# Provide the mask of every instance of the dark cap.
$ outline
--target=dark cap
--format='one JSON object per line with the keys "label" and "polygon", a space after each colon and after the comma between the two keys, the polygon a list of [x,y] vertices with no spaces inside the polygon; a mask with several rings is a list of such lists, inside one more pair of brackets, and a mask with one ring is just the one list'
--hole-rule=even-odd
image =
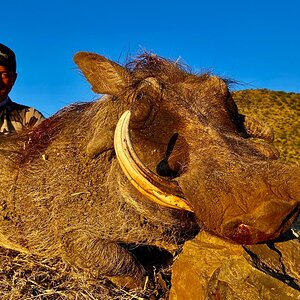
{"label": "dark cap", "polygon": [[16,72],[16,61],[15,54],[11,49],[4,45],[0,43],[0,65],[3,66],[7,67],[8,70]]}

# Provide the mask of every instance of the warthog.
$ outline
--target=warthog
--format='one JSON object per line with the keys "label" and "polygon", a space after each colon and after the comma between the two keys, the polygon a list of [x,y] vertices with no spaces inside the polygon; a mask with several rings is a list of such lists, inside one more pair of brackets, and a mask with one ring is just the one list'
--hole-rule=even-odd
{"label": "warthog", "polygon": [[96,92],[107,95],[97,102],[76,104],[64,109],[45,121],[34,130],[18,135],[1,137],[0,243],[3,247],[48,256],[61,256],[69,263],[96,276],[127,276],[140,282],[145,275],[145,270],[128,249],[128,245],[152,245],[171,250],[195,233],[200,227],[214,234],[239,243],[250,244],[276,238],[289,227],[299,213],[299,167],[277,160],[277,152],[271,147],[272,133],[267,126],[239,113],[228,89],[227,82],[211,74],[194,75],[177,63],[146,53],[124,67],[96,54],[81,52],[75,55],[75,61]]}

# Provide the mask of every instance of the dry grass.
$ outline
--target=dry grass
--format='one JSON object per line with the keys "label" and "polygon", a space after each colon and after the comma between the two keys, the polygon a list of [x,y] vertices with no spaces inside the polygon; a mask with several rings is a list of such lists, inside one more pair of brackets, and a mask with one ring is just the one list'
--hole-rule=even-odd
{"label": "dry grass", "polygon": [[105,278],[96,280],[89,278],[66,265],[59,258],[45,259],[31,255],[26,255],[13,251],[0,248],[0,299],[5,300],[26,299],[49,300],[66,299],[71,300],[80,299],[84,300],[107,299],[125,300],[134,299],[167,299],[170,280],[170,268],[165,269],[158,273],[154,272],[154,281],[151,289],[136,289],[128,291],[117,287]]}

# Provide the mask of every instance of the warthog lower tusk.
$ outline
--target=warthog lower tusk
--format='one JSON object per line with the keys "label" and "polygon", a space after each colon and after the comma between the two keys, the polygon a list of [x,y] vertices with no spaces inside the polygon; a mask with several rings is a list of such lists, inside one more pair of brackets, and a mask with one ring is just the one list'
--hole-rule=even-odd
{"label": "warthog lower tusk", "polygon": [[[134,151],[130,138],[129,131],[130,111],[125,111],[118,121],[115,131],[114,142],[114,147],[118,161],[124,173],[134,187],[149,199],[159,204],[167,207],[190,211],[193,211],[191,204],[183,197],[175,194],[179,194],[179,188],[176,183],[162,179],[147,168],[143,164]],[[163,186],[165,185],[169,186],[169,189],[177,189],[176,193],[174,194],[163,191],[159,186]]]}

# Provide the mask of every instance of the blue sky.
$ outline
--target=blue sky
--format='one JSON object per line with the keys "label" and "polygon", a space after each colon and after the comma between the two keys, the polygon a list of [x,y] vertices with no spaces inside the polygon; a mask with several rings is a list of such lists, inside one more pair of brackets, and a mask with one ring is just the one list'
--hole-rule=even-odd
{"label": "blue sky", "polygon": [[78,51],[87,51],[96,52],[122,64],[128,56],[132,57],[144,50],[149,51],[170,59],[180,59],[196,72],[209,70],[220,76],[231,78],[243,83],[234,89],[261,88],[300,93],[300,0],[236,0],[232,1],[194,0],[179,1],[175,0],[130,1],[98,0],[71,1],[55,0],[49,1],[17,0],[1,2],[1,21],[0,42],[10,47],[16,52],[18,65],[18,79],[10,96],[15,101],[36,107],[48,117],[64,106],[74,102],[95,100],[99,97],[93,93],[73,62],[73,55]]}

